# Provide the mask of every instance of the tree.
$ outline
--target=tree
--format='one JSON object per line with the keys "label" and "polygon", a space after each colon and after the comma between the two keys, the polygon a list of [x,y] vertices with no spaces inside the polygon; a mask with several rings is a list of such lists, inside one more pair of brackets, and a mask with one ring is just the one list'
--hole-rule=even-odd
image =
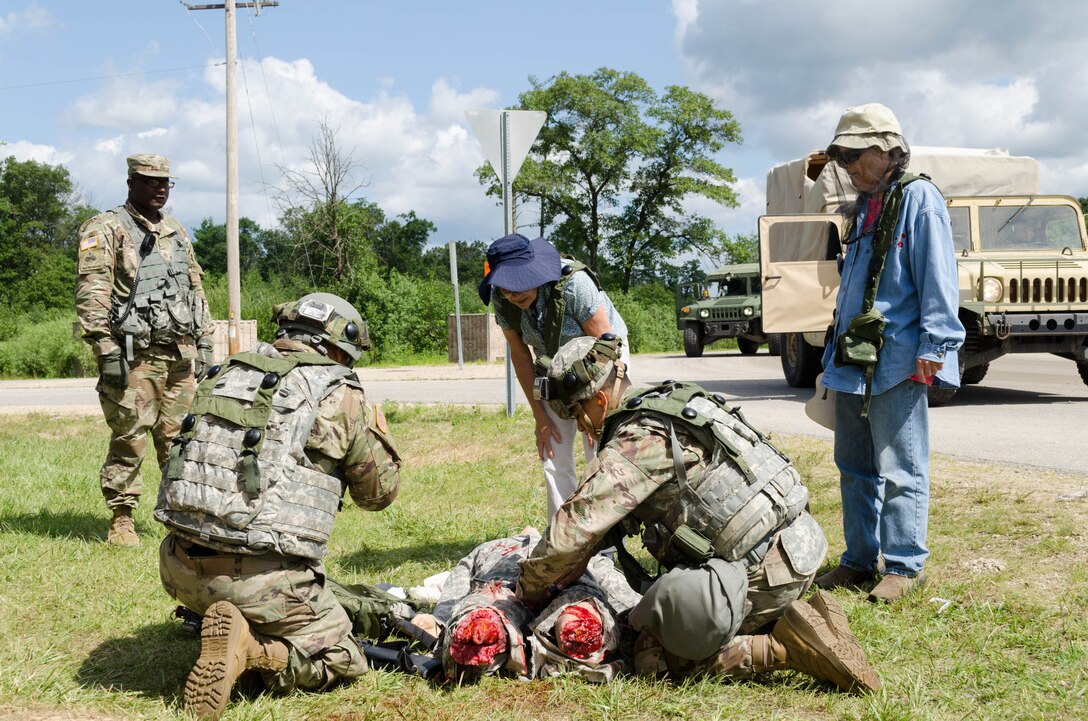
{"label": "tree", "polygon": [[[211,218],[204,218],[199,227],[193,231],[195,252],[199,263],[205,272],[225,276],[227,269],[226,224],[214,224]],[[239,221],[239,268],[242,275],[252,270],[259,270],[263,265],[264,254],[260,239],[262,230],[256,222],[243,216]]]}
{"label": "tree", "polygon": [[413,210],[398,216],[399,220],[387,220],[377,230],[374,250],[380,263],[387,267],[408,275],[420,275],[424,252],[429,238],[438,229],[432,222],[418,217]]}
{"label": "tree", "polygon": [[719,233],[707,244],[696,249],[716,267],[728,264],[751,263],[759,262],[759,248],[758,237],[754,234],[739,234],[731,238],[726,233]]}
{"label": "tree", "polygon": [[75,276],[76,230],[78,224],[97,212],[84,206],[72,206],[73,187],[67,168],[9,157],[0,162],[0,299],[14,306],[70,307]]}
{"label": "tree", "polygon": [[320,136],[312,141],[309,154],[310,166],[302,170],[278,166],[285,179],[285,187],[278,192],[277,199],[282,213],[281,221],[290,238],[295,242],[297,267],[316,286],[331,282],[339,284],[348,280],[356,264],[354,255],[366,244],[360,244],[358,232],[363,225],[365,207],[352,206],[347,199],[368,183],[355,181],[352,176],[359,169],[352,152],[344,153],[337,144],[335,131],[323,120],[320,125]]}
{"label": "tree", "polygon": [[[651,273],[663,262],[713,241],[715,230],[710,220],[687,209],[685,203],[698,196],[727,207],[737,206],[733,172],[711,158],[729,142],[741,142],[739,126],[728,111],[716,108],[709,97],[681,86],[668,86],[660,96],[638,75],[602,67],[590,75],[561,74],[545,82],[530,77],[531,89],[519,96],[519,109],[547,111],[549,117],[513,186],[516,193],[538,200],[541,230],[562,250],[577,256],[599,271],[614,269],[625,293],[640,272]],[[488,179],[490,193],[500,193],[494,174],[483,169],[480,174]]]}

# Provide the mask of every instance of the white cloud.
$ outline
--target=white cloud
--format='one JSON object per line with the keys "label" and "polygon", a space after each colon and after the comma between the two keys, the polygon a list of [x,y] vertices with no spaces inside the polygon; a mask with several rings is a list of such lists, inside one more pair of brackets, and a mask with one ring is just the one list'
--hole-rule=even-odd
{"label": "white cloud", "polygon": [[18,33],[34,32],[46,29],[56,23],[56,18],[48,11],[40,6],[35,2],[20,10],[12,11],[0,16],[0,37],[10,37]]}
{"label": "white cloud", "polygon": [[[777,163],[826,144],[842,109],[865,102],[883,102],[894,110],[913,144],[1008,148],[1013,153],[1037,156],[1043,168],[1043,191],[1086,195],[1082,174],[1068,170],[1088,163],[1088,150],[1080,141],[1088,121],[1088,70],[1079,59],[1088,55],[1088,42],[1082,30],[1088,22],[1088,4],[1074,0],[1056,0],[1043,6],[1020,3],[978,3],[967,0],[917,0],[911,3],[874,5],[866,0],[814,3],[807,0],[779,0],[772,4],[738,0],[675,0],[680,52],[695,87],[711,95],[741,121],[746,146],[760,149]],[[1059,187],[1059,183],[1080,182],[1076,187]]]}
{"label": "white cloud", "polygon": [[[366,184],[356,195],[377,203],[390,217],[410,210],[440,225],[435,240],[488,238],[501,233],[502,217],[471,174],[484,158],[463,114],[466,108],[498,105],[498,91],[482,87],[460,90],[446,78],[435,78],[425,107],[416,107],[406,95],[396,93],[391,82],[365,101],[348,97],[317,77],[311,61],[267,58],[260,62],[248,58],[238,76],[237,101],[240,213],[267,227],[275,224],[278,213],[270,187],[283,185],[279,167],[308,168],[310,147],[323,121],[336,132],[337,145],[359,165],[354,180]],[[74,126],[81,123],[118,131],[83,143],[70,164],[73,174],[98,187],[124,189],[124,157],[135,152],[155,152],[169,157],[180,180],[170,200],[174,213],[190,226],[209,216],[221,223],[225,216],[225,72],[222,64],[205,67],[200,85],[116,81],[105,84],[101,90],[76,101],[67,114]]]}
{"label": "white cloud", "polygon": [[20,161],[33,161],[50,165],[65,164],[72,158],[71,154],[49,145],[36,144],[25,141],[17,141],[2,145],[2,153],[5,157],[13,156]]}

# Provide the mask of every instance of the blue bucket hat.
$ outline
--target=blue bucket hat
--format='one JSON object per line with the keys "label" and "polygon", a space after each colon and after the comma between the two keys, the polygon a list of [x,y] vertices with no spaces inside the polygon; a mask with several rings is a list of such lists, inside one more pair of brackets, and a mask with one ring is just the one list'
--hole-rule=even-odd
{"label": "blue bucket hat", "polygon": [[510,234],[496,240],[488,247],[485,270],[486,274],[479,286],[479,294],[485,305],[490,303],[492,286],[514,292],[523,292],[561,279],[561,264],[559,251],[541,236],[531,241],[521,234]]}

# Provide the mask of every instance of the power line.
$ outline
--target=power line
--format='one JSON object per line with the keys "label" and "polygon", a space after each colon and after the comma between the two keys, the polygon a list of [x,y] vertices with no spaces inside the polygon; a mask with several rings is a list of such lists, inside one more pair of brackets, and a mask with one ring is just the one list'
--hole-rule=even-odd
{"label": "power line", "polygon": [[127,73],[71,79],[16,85],[0,86],[0,91],[5,90],[33,88],[64,84],[69,84],[119,78],[176,72],[212,67],[223,66],[226,62],[219,62],[205,65],[142,71]]}

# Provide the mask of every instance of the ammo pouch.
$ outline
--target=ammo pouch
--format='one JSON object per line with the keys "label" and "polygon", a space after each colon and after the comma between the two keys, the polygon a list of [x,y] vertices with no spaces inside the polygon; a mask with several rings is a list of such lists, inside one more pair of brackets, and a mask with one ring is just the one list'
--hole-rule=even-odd
{"label": "ammo pouch", "polygon": [[711,541],[694,529],[686,525],[680,525],[668,540],[668,549],[674,551],[693,565],[700,565],[708,560],[714,555]]}
{"label": "ammo pouch", "polygon": [[872,309],[853,318],[849,323],[846,330],[837,338],[835,360],[836,366],[849,365],[856,365],[864,367],[876,366],[879,352],[883,344],[883,331],[887,321],[879,311]]}

